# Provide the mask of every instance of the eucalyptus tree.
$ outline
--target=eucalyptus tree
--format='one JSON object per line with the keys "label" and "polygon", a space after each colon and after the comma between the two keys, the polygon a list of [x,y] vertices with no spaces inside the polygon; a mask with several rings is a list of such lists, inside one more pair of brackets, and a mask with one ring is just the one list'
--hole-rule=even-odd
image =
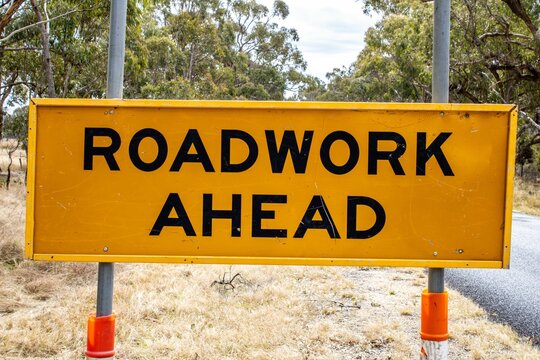
{"label": "eucalyptus tree", "polygon": [[298,35],[295,30],[279,26],[276,21],[288,17],[288,8],[284,1],[277,0],[271,9],[252,0],[179,0],[162,2],[155,7],[143,30],[144,38],[144,50],[140,52],[148,55],[147,62],[138,95],[143,97],[172,98],[231,99],[235,98],[256,99],[283,99],[286,91],[301,85],[305,80],[305,62],[295,44],[298,40]]}
{"label": "eucalyptus tree", "polygon": [[[514,103],[519,106],[520,112],[518,135],[517,163],[523,165],[533,159],[536,145],[540,143],[540,10],[540,4],[534,0],[458,0],[452,2],[450,93],[450,102],[495,103]],[[319,89],[318,99],[334,100],[431,102],[431,56],[433,2],[421,0],[365,0],[365,12],[377,11],[383,18],[366,33],[365,41],[366,45],[351,68],[345,72],[338,69],[329,75],[329,83],[325,89]]]}
{"label": "eucalyptus tree", "polygon": [[13,56],[7,57],[6,54],[7,51],[16,51],[15,48],[10,48],[11,43],[9,40],[16,35],[14,23],[18,23],[18,15],[23,4],[24,0],[9,1],[5,0],[1,0],[0,3],[0,138],[2,138],[5,109],[6,103],[9,99],[14,87],[19,84],[18,73],[18,63],[14,61]]}
{"label": "eucalyptus tree", "polygon": [[[6,9],[3,17],[12,12],[10,20],[0,33],[0,75],[2,82],[1,107],[5,112],[5,106],[21,106],[27,104],[29,96],[44,97],[62,97],[77,96],[81,86],[93,90],[89,92],[95,94],[96,86],[89,81],[95,81],[97,73],[102,67],[103,51],[106,46],[107,9],[97,1],[41,0],[3,2],[1,10]],[[85,91],[82,96],[89,96]],[[15,5],[19,5],[15,10]]]}
{"label": "eucalyptus tree", "polygon": [[[129,0],[124,93],[125,98],[220,99],[284,99],[286,93],[306,85],[311,79],[304,73],[306,65],[296,45],[299,36],[295,30],[280,26],[276,22],[288,16],[288,7],[284,1],[276,0],[271,9],[252,0]],[[91,0],[0,0],[0,92],[1,108],[27,105],[29,97],[57,97],[102,98],[105,93],[106,67],[110,2]]]}

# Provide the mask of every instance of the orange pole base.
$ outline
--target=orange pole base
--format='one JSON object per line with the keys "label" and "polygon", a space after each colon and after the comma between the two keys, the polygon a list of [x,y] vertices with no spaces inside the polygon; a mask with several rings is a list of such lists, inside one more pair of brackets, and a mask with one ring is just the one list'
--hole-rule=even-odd
{"label": "orange pole base", "polygon": [[420,334],[422,340],[437,341],[444,341],[448,339],[448,294],[446,291],[443,293],[428,293],[427,288],[422,292],[421,301],[421,329]]}
{"label": "orange pole base", "polygon": [[101,359],[111,358],[115,355],[114,346],[115,324],[116,315],[113,314],[108,316],[98,317],[94,315],[90,315],[88,319],[87,350],[85,353],[88,358]]}

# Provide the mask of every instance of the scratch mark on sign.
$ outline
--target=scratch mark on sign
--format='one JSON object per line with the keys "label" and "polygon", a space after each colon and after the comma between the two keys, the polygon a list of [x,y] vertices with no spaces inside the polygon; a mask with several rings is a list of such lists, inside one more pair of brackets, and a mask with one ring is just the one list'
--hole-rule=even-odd
{"label": "scratch mark on sign", "polygon": [[66,144],[64,144],[64,148],[67,153],[69,153],[70,156],[73,156],[73,154],[71,150],[70,151]]}

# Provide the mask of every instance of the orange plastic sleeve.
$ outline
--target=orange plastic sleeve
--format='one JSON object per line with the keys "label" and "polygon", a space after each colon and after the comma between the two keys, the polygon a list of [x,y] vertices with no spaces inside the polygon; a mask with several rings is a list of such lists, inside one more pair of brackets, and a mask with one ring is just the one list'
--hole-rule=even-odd
{"label": "orange plastic sleeve", "polygon": [[103,358],[108,358],[113,357],[115,353],[114,348],[115,320],[116,314],[102,317],[97,317],[94,315],[90,315],[88,319],[87,348],[86,355],[89,357],[98,359]]}
{"label": "orange plastic sleeve", "polygon": [[446,291],[443,293],[428,293],[427,289],[425,289],[422,294],[421,299],[421,332],[420,330],[421,339],[432,341],[444,341],[448,339],[448,294]]}

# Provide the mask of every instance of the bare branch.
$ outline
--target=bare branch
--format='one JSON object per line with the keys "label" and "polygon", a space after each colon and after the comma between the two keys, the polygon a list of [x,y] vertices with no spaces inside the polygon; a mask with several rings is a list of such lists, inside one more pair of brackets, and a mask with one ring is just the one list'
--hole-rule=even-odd
{"label": "bare branch", "polygon": [[528,120],[531,125],[540,133],[540,124],[536,123],[528,114],[523,111],[520,110],[519,113],[527,120]]}
{"label": "bare branch", "polygon": [[13,82],[6,85],[0,86],[0,89],[6,88],[10,88],[17,85],[21,85],[32,86],[34,87],[35,85],[34,83],[23,81],[19,81],[17,82]]}
{"label": "bare branch", "polygon": [[29,29],[33,27],[38,26],[45,23],[53,21],[62,17],[64,17],[73,13],[78,12],[85,11],[83,10],[75,9],[77,10],[72,10],[57,16],[53,17],[48,20],[43,20],[26,26],[13,31],[5,37],[0,39],[0,44],[1,44],[7,41],[16,34]]}
{"label": "bare branch", "polygon": [[533,36],[534,37],[538,37],[538,28],[536,27],[524,8],[520,0],[501,0],[506,3],[512,12],[522,20],[528,28]]}
{"label": "bare branch", "polygon": [[482,41],[486,38],[491,37],[515,37],[528,40],[532,40],[534,39],[530,37],[522,34],[513,33],[493,32],[489,32],[491,33],[486,33],[479,36],[478,38],[481,42]]}
{"label": "bare branch", "polygon": [[13,163],[13,155],[17,149],[18,149],[20,144],[20,140],[18,139],[17,138],[15,147],[10,148],[9,147],[8,152],[9,163],[7,169],[6,185],[6,189],[9,190],[9,187],[11,179],[11,167]]}
{"label": "bare branch", "polygon": [[17,48],[4,48],[0,50],[1,51],[42,51],[43,49],[44,48],[32,47],[21,47]]}
{"label": "bare branch", "polygon": [[43,5],[43,9],[45,16],[45,20],[47,20],[46,24],[45,22],[46,32],[50,34],[50,18],[48,12],[48,4],[47,0],[44,0]]}
{"label": "bare branch", "polygon": [[42,53],[42,58],[43,70],[46,76],[47,82],[47,89],[48,97],[52,98],[56,97],[56,93],[54,81],[53,70],[51,59],[50,50],[49,39],[50,35],[47,29],[46,25],[50,21],[48,17],[44,20],[40,9],[37,4],[36,0],[30,0],[31,5],[38,20],[42,24],[39,24],[39,29],[41,34],[43,50]]}
{"label": "bare branch", "polygon": [[[12,73],[9,79],[8,81],[7,79],[7,86],[5,86],[7,89],[7,91],[4,91],[1,96],[0,99],[0,104],[2,107],[5,101],[6,101],[10,94],[13,86],[15,85],[11,84],[16,80],[18,76],[18,72],[13,72],[15,73]],[[5,87],[0,87],[3,88]]]}
{"label": "bare branch", "polygon": [[534,48],[522,42],[518,41],[512,41],[512,40],[508,42],[515,45],[517,45],[523,48],[535,52],[533,51],[537,51]]}
{"label": "bare branch", "polygon": [[[238,278],[240,283],[247,283],[246,281],[240,273],[236,273],[235,275],[231,277],[231,273],[230,272],[226,272],[225,274],[224,272],[222,279],[215,281],[212,282],[210,286],[218,285],[222,285],[224,290],[234,290],[236,286],[232,283]],[[227,278],[227,273],[229,276],[228,280]]]}
{"label": "bare branch", "polygon": [[[8,25],[11,20],[11,19],[15,13],[25,0],[15,0],[11,5],[3,16],[0,20],[0,33],[1,35],[4,29],[7,25]],[[5,2],[1,5],[7,5],[7,2]]]}

